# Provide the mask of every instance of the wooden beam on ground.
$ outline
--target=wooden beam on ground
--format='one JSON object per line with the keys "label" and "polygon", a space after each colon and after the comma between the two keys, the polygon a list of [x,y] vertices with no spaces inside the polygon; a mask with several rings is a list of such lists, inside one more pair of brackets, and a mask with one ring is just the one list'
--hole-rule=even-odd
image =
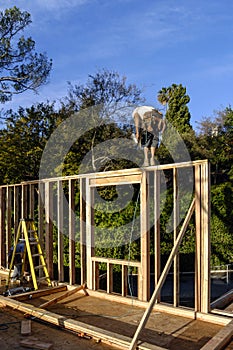
{"label": "wooden beam on ground", "polygon": [[48,295],[55,293],[61,292],[63,291],[67,291],[67,286],[65,285],[60,285],[62,286],[57,286],[53,288],[50,288],[42,290],[31,291],[21,294],[10,296],[7,298],[14,299],[20,301],[28,300],[29,299],[33,299]]}
{"label": "wooden beam on ground", "polygon": [[226,345],[233,339],[233,319],[229,324],[224,327],[212,338],[200,349],[202,350],[220,350],[225,349]]}
{"label": "wooden beam on ground", "polygon": [[[67,330],[78,333],[83,333],[95,339],[101,339],[102,342],[110,343],[120,348],[128,349],[130,344],[131,338],[124,336],[120,334],[105,330],[76,320],[70,319],[58,314],[50,312],[50,311],[35,307],[31,305],[19,302],[19,301],[0,296],[0,303],[3,303],[7,306],[19,311],[35,317],[46,322],[53,324]],[[138,349],[143,350],[166,350],[165,348],[144,342],[142,342],[138,345]]]}
{"label": "wooden beam on ground", "polygon": [[58,297],[52,299],[40,305],[39,308],[45,308],[49,306],[53,305],[62,300],[76,293],[81,290],[85,290],[86,287],[84,283],[83,285],[80,286],[75,288],[72,290],[70,290],[63,294]]}

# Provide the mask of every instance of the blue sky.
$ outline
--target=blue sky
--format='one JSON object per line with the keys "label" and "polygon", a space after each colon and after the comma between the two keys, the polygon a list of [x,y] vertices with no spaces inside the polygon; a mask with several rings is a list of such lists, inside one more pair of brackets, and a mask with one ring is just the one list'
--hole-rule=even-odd
{"label": "blue sky", "polygon": [[38,95],[27,92],[14,98],[12,102],[6,104],[5,108],[16,108],[20,105],[29,106],[36,102],[58,99],[63,97],[67,94],[68,81],[74,84],[83,83],[87,80],[88,74],[92,74],[103,68],[116,71],[121,75],[126,76],[129,83],[134,83],[141,88],[146,99],[146,104],[158,106],[157,93],[162,87],[167,87],[174,83],[184,85],[191,100],[188,105],[192,116],[191,121],[193,126],[204,117],[213,116],[217,110],[221,110],[232,104],[233,60],[233,0],[227,0],[174,0],[38,0],[0,0],[0,9],[4,10],[15,5],[21,9],[29,12],[32,17],[32,23],[25,33],[25,37],[29,35],[36,41],[36,51],[47,52],[48,57],[53,59],[53,66],[49,83],[41,88]]}

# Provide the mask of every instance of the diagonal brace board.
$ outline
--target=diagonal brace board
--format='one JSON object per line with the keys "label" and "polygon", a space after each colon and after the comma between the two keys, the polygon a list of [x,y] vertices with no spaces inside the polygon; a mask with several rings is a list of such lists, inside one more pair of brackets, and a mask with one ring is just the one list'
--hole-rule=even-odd
{"label": "diagonal brace board", "polygon": [[84,284],[80,286],[75,288],[72,290],[68,291],[60,296],[52,299],[40,305],[39,308],[45,308],[51,305],[53,305],[62,300],[66,298],[67,298],[75,293],[76,293],[81,290],[85,290],[83,291],[85,292],[86,285]]}
{"label": "diagonal brace board", "polygon": [[191,204],[187,214],[180,231],[166,264],[157,284],[150,301],[148,307],[144,313],[142,318],[135,333],[129,348],[129,350],[133,350],[136,349],[138,339],[141,332],[145,326],[155,303],[158,295],[164,283],[171,266],[175,256],[176,256],[186,230],[192,215],[194,211],[195,205],[195,199],[194,197]]}

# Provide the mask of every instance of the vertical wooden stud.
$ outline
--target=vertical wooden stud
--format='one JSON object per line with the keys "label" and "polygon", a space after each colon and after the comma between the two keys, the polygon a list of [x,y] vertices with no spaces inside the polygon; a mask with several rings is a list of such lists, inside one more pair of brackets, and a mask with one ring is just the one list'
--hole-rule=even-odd
{"label": "vertical wooden stud", "polygon": [[20,205],[19,200],[19,186],[15,185],[17,186],[14,186],[14,201],[13,205],[14,215],[14,238],[16,237],[18,225],[19,225],[19,209]]}
{"label": "vertical wooden stud", "polygon": [[93,261],[93,280],[94,284],[93,287],[94,290],[98,290],[99,288],[99,262],[97,261]]}
{"label": "vertical wooden stud", "polygon": [[90,181],[87,177],[86,182],[86,253],[87,275],[87,287],[91,289],[93,289],[93,274],[92,257],[94,254],[94,211],[93,206],[94,198],[93,188],[91,188],[89,182]]}
{"label": "vertical wooden stud", "polygon": [[6,255],[6,228],[5,224],[6,208],[6,188],[2,187],[0,187],[0,262],[1,266],[6,266],[7,262]]}
{"label": "vertical wooden stud", "polygon": [[[174,215],[173,219],[174,245],[176,241],[178,229],[177,229],[179,214],[179,200],[178,185],[177,180],[178,172],[177,168],[174,168],[173,171],[173,211]],[[174,258],[173,266],[174,278],[173,282],[174,290],[173,304],[176,308],[179,304],[180,285],[179,270],[179,253],[178,251],[176,255]]]}
{"label": "vertical wooden stud", "polygon": [[74,192],[74,180],[70,179],[69,180],[69,281],[70,285],[75,284],[75,211]]}
{"label": "vertical wooden stud", "polygon": [[127,296],[128,288],[128,267],[126,265],[122,265],[122,296]]}
{"label": "vertical wooden stud", "polygon": [[85,199],[85,179],[81,177],[80,182],[80,255],[81,275],[81,284],[84,284],[86,281],[86,231],[86,212],[85,208],[86,204]]}
{"label": "vertical wooden stud", "polygon": [[[154,270],[155,276],[155,288],[157,284],[160,276],[161,270],[161,260],[160,255],[161,257],[160,248],[160,174],[161,176],[160,171],[156,170],[154,172],[154,221],[155,219],[154,226],[154,258],[155,272]],[[160,300],[160,292],[158,295],[157,302],[161,301]]]}
{"label": "vertical wooden stud", "polygon": [[209,163],[207,162],[201,165],[202,183],[201,182],[202,188],[201,213],[202,226],[201,237],[201,244],[202,248],[201,259],[202,259],[201,266],[202,285],[201,302],[201,312],[206,313],[210,312],[210,178]]}
{"label": "vertical wooden stud", "polygon": [[148,187],[149,178],[147,172],[143,171],[142,175],[141,188],[141,228],[141,272],[138,295],[140,300],[144,301],[148,301],[150,297],[150,245],[149,222],[149,202]]}
{"label": "vertical wooden stud", "polygon": [[21,218],[23,219],[27,219],[28,217],[28,195],[27,188],[28,190],[28,185],[24,184],[22,184],[21,189]]}
{"label": "vertical wooden stud", "polygon": [[200,165],[196,165],[194,170],[195,172],[195,217],[196,237],[196,241],[195,268],[195,311],[198,312],[201,310],[201,178]]}
{"label": "vertical wooden stud", "polygon": [[58,179],[57,184],[57,219],[58,239],[58,280],[60,281],[64,281],[64,262],[63,247],[64,247],[63,240],[64,242],[63,235],[64,237],[63,228],[64,223],[63,210],[63,190],[62,181]]}
{"label": "vertical wooden stud", "polygon": [[6,253],[8,256],[8,252],[9,252],[13,242],[12,243],[11,234],[11,230],[12,226],[11,222],[12,210],[12,187],[8,186],[7,185],[6,192]]}
{"label": "vertical wooden stud", "polygon": [[33,219],[33,221],[35,216],[34,213],[35,215],[34,209],[35,211],[35,186],[34,184],[30,184],[29,187],[29,218]]}
{"label": "vertical wooden stud", "polygon": [[46,259],[48,271],[50,278],[53,279],[53,227],[53,210],[52,183],[46,181],[45,186],[45,241]]}
{"label": "vertical wooden stud", "polygon": [[107,263],[107,293],[112,293],[113,291],[113,264],[112,264],[108,262]]}

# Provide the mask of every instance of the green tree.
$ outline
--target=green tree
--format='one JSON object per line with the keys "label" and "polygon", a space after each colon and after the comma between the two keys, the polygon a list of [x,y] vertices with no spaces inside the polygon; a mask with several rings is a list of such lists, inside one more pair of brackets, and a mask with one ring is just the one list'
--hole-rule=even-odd
{"label": "green tree", "polygon": [[215,118],[203,118],[201,122],[197,124],[199,131],[197,135],[197,141],[194,146],[195,152],[198,158],[205,159],[209,159],[211,164],[212,182],[215,184],[225,182],[233,179],[233,111],[230,106],[221,111],[217,111]]}
{"label": "green tree", "polygon": [[211,203],[212,207],[211,224],[211,250],[212,248],[211,261],[212,265],[217,265],[233,263],[233,231],[232,227],[233,209],[233,186],[231,182],[226,182],[221,184],[212,186],[211,193]]}
{"label": "green tree", "polygon": [[17,112],[10,110],[6,112],[6,126],[0,132],[0,180],[1,184],[12,183],[17,183],[21,181],[25,181],[34,179],[38,179],[41,156],[46,143],[50,135],[60,121],[60,115],[55,111],[54,104],[39,103],[29,108],[22,108],[21,106]]}
{"label": "green tree", "polygon": [[[167,127],[163,135],[163,142],[160,147],[157,154],[159,159],[161,163],[170,163],[174,162],[174,157],[170,154],[176,155],[176,161],[184,161],[183,156],[184,144],[186,149],[191,152],[193,143],[195,139],[195,134],[190,123],[191,116],[187,105],[190,101],[190,97],[186,93],[186,88],[179,84],[172,84],[171,86],[166,88],[164,87],[159,91],[157,97],[159,102],[166,106],[165,118],[167,122]],[[192,154],[190,154],[190,158],[192,158]]]}
{"label": "green tree", "polygon": [[230,106],[222,110],[217,112],[213,118],[208,117],[204,118],[198,123],[197,142],[193,145],[195,154],[198,159],[209,159],[211,166],[211,216],[211,243],[212,252],[211,259],[212,265],[216,265],[232,263],[233,259],[232,253],[233,245],[233,240],[232,223],[233,213],[232,209],[233,205],[233,190],[232,186],[233,170],[233,112]]}
{"label": "green tree", "polygon": [[181,85],[172,84],[172,86],[165,88],[163,87],[158,93],[158,101],[163,104],[167,104],[168,108],[166,114],[166,118],[173,126],[178,132],[182,134],[191,130],[191,126],[190,121],[191,116],[187,105],[190,101],[190,97],[186,93],[186,88]]}
{"label": "green tree", "polygon": [[52,60],[48,60],[46,53],[39,53],[35,52],[35,41],[30,37],[26,38],[20,34],[31,22],[31,17],[29,13],[25,11],[21,11],[16,6],[5,10],[4,12],[0,12],[0,102],[4,103],[5,102],[11,100],[13,95],[21,93],[27,90],[32,90],[36,92],[39,87],[47,82],[52,65]]}

